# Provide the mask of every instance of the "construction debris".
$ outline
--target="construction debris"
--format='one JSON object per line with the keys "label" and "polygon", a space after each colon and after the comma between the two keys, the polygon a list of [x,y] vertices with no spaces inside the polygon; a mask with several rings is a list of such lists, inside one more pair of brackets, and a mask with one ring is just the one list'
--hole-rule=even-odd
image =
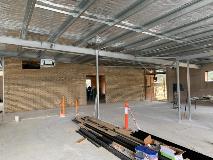
{"label": "construction debris", "polygon": [[210,160],[211,158],[186,148],[173,143],[155,136],[140,130],[135,132],[131,130],[127,130],[113,125],[92,117],[84,116],[83,117],[77,116],[73,121],[78,124],[80,128],[77,132],[86,138],[92,143],[98,147],[103,147],[118,157],[123,160],[134,160],[132,159],[141,160],[186,160],[187,157],[190,160]]}
{"label": "construction debris", "polygon": [[75,142],[77,143],[81,143],[85,140],[87,139],[84,137],[82,138],[80,138],[80,139]]}

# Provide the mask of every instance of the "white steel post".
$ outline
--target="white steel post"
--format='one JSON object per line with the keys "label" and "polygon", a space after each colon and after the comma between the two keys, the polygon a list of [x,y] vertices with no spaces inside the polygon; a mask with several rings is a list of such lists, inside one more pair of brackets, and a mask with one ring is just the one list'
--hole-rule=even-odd
{"label": "white steel post", "polygon": [[189,112],[189,120],[191,120],[191,98],[190,85],[190,74],[189,63],[189,59],[187,62],[187,86],[188,90],[187,88],[188,92],[188,98]]}
{"label": "white steel post", "polygon": [[98,59],[99,61],[98,57],[99,59],[99,52],[100,51],[96,50],[96,91],[97,95],[96,93],[97,102],[96,100],[97,103],[96,104],[95,115],[98,120],[100,118],[99,115],[100,117],[99,112],[99,64]]}
{"label": "white steel post", "polygon": [[5,113],[5,84],[4,86],[5,79],[4,81],[5,77],[4,74],[5,76],[5,66],[4,57],[2,57],[2,68],[3,76],[2,74],[3,82],[3,116]]}
{"label": "white steel post", "polygon": [[179,70],[179,60],[176,61],[176,65],[177,79],[177,88],[178,102],[178,117],[180,123],[181,120],[181,111],[180,96],[180,85]]}

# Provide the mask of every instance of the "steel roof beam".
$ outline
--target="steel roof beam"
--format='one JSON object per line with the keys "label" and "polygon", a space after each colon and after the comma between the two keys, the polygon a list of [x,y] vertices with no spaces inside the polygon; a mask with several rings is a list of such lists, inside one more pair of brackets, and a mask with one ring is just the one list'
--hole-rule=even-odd
{"label": "steel roof beam", "polygon": [[147,6],[154,2],[154,0],[137,0],[136,2],[129,6],[125,9],[116,15],[115,15],[114,19],[115,19],[112,23],[111,21],[111,25],[103,24],[98,27],[94,29],[90,32],[84,37],[75,44],[79,46],[81,46],[82,45],[89,40],[95,37],[97,34],[98,33],[102,32],[108,29],[125,19],[133,15],[139,11],[140,11]]}
{"label": "steel roof beam", "polygon": [[104,42],[100,44],[100,48],[105,48],[112,44],[117,43],[115,42],[119,39],[120,40],[129,38],[130,36],[131,35],[137,32],[129,31],[130,30],[126,31],[125,33],[122,33],[118,35],[108,39],[107,38],[105,42],[104,40]]}
{"label": "steel roof beam", "polygon": [[[190,41],[190,43],[185,43],[180,45],[178,44],[175,45],[175,44],[167,46],[163,48],[161,48],[154,50],[146,52],[142,52],[142,54],[147,56],[152,55],[157,55],[161,53],[162,52],[169,52],[173,50],[175,51],[179,49],[191,48],[195,48],[199,46],[196,45],[202,46],[203,44],[203,46],[208,44],[211,43],[212,43],[213,36],[208,36],[210,37],[206,37]],[[138,53],[140,53],[139,51]]]}
{"label": "steel roof beam", "polygon": [[[58,44],[54,44],[47,42],[42,42],[26,40],[11,37],[1,36],[0,37],[0,43],[4,44],[20,46],[28,48],[38,49],[45,50],[50,51],[48,50],[60,51],[64,52],[69,55],[72,54],[70,55],[77,53],[84,55],[91,55],[95,56],[96,54],[96,50],[92,49],[84,48],[77,47],[64,45]],[[141,59],[139,59],[136,57],[132,55],[128,54],[124,54],[116,52],[111,52],[100,50],[99,52],[99,56],[102,57],[106,57],[110,58],[117,59],[132,61],[148,63],[154,64],[167,65],[173,65],[173,61],[166,60],[162,60],[156,59],[149,57]],[[195,68],[199,68],[199,66],[195,65],[193,65],[189,67]],[[185,65],[187,64],[183,64],[183,67],[187,66]]]}
{"label": "steel roof beam", "polygon": [[26,37],[28,29],[29,24],[31,20],[32,16],[35,6],[37,0],[28,0],[27,2],[27,6],[26,6],[24,18],[21,31],[20,36],[21,39],[26,39]]}
{"label": "steel roof beam", "polygon": [[[141,30],[144,31],[145,31],[154,26],[158,24],[160,24],[174,18],[188,13],[202,7],[207,5],[212,2],[211,0],[199,1],[201,0],[196,0],[194,1],[193,1],[184,5],[173,10],[168,13],[165,14],[152,20],[149,22],[141,26]],[[119,38],[130,34],[134,32],[126,31],[128,32],[122,33],[124,34],[117,36],[119,37],[114,37],[114,38],[110,40],[114,42],[116,39],[120,39]],[[160,34],[152,35],[155,37],[154,39],[162,38],[160,37],[161,35],[162,37],[164,33]],[[108,40],[102,44],[102,47],[105,47],[108,42],[109,45],[110,41]],[[138,41],[135,42],[138,43]],[[132,44],[134,44],[133,42]]]}
{"label": "steel roof beam", "polygon": [[[147,63],[156,64],[160,64],[166,66],[171,66],[175,64],[175,61],[160,59],[154,59],[154,58],[152,59],[151,57],[147,57],[146,59],[146,57],[142,57],[141,59],[141,57],[137,57],[137,60],[140,61],[145,61]],[[190,68],[194,68],[196,69],[200,68],[198,66],[194,64],[190,64]],[[185,63],[180,62],[180,67],[187,67],[187,64]]]}
{"label": "steel roof beam", "polygon": [[207,46],[209,47],[205,47],[205,49],[201,47],[200,49],[199,47],[195,49],[182,50],[175,52],[171,53],[173,52],[167,53],[163,53],[158,55],[158,56],[167,57],[167,56],[180,57],[184,56],[191,55],[199,53],[208,52],[208,51],[213,49],[213,46]]}
{"label": "steel roof beam", "polygon": [[[153,51],[157,49],[160,51],[161,50],[162,52],[162,49],[169,50],[172,45],[175,47],[182,47],[186,45],[193,45],[193,43],[195,43],[201,39],[207,38],[212,36],[209,36],[212,31],[208,32],[210,31],[205,31],[203,32],[197,33],[193,35],[188,36],[187,38],[190,38],[190,40],[181,44],[179,44],[172,42],[167,41],[167,42],[160,43],[156,45],[147,47],[148,48],[140,49],[133,52],[141,53],[140,52],[145,54],[147,52],[156,52],[158,51]],[[184,36],[183,39],[185,38]],[[129,53],[128,51],[127,53]]]}
{"label": "steel roof beam", "polygon": [[78,8],[79,9],[78,16],[74,17],[72,16],[74,15],[69,15],[63,23],[49,36],[48,41],[49,42],[54,43],[73,23],[88,9],[96,0],[82,0],[79,5]]}
{"label": "steel roof beam", "polygon": [[[176,27],[169,30],[156,35],[162,35],[174,38],[175,34],[178,34],[184,32],[189,31],[198,27],[199,27],[203,26],[203,22],[208,21],[206,20],[211,21],[213,19],[213,15],[212,15],[205,17],[196,21],[191,22],[183,25],[181,26]],[[102,44],[101,43],[101,48],[106,48],[106,47],[111,45],[115,43],[116,43],[117,40],[121,40],[126,39],[131,36],[131,35],[136,32],[131,31],[127,31],[127,32],[121,34],[110,39],[109,39]],[[156,40],[161,39],[158,36],[154,35],[155,36],[151,36],[144,39],[138,40],[124,46],[124,47],[128,47],[128,48],[132,47],[134,48],[139,45],[146,45],[146,44]],[[171,35],[168,35],[169,34]]]}
{"label": "steel roof beam", "polygon": [[[54,44],[47,42],[41,42],[37,41],[25,40],[17,38],[4,36],[0,36],[0,43],[3,44],[13,45],[20,46],[27,48],[45,50],[49,50],[66,52],[66,54],[71,54],[78,53],[84,55],[96,55],[95,51],[97,50],[87,48],[83,48],[72,46],[63,45],[59,44]],[[135,57],[131,55],[114,52],[110,52],[104,51],[101,50],[99,54],[100,56],[112,58],[118,59],[135,60]]]}
{"label": "steel roof beam", "polygon": [[160,55],[168,55],[178,53],[182,51],[184,51],[192,49],[202,49],[200,48],[206,49],[204,48],[208,47],[208,44],[213,44],[213,37],[209,37],[211,38],[200,40],[202,41],[197,41],[193,43],[194,47],[193,47],[190,45],[185,44],[185,46],[175,46],[171,48],[168,49],[168,48],[164,50],[158,50],[154,52],[150,52],[146,54],[142,54],[147,56]]}
{"label": "steel roof beam", "polygon": [[90,62],[88,63],[90,63],[94,61],[95,61],[95,57],[91,56],[87,56],[85,57],[79,61],[76,61],[81,64],[86,63]]}
{"label": "steel roof beam", "polygon": [[[147,47],[147,45],[151,45],[151,46],[144,48],[144,46],[143,45],[141,49],[139,48],[136,49],[138,50],[134,50],[134,52],[139,53],[144,53],[145,56],[147,52],[148,53],[157,52],[164,50],[169,50],[173,48],[183,47],[187,45],[191,45],[192,48],[195,42],[196,43],[205,38],[212,38],[211,33],[213,33],[212,30],[206,30],[208,31],[201,32],[184,37],[181,39],[185,39],[187,38],[189,39],[185,42],[181,43],[177,43],[169,41],[165,41],[163,42],[159,41],[160,43],[153,45],[152,44],[154,41],[151,42],[146,44]],[[125,53],[131,53],[132,51],[132,49],[128,49],[130,50],[126,50]]]}
{"label": "steel roof beam", "polygon": [[205,17],[195,21],[193,21],[184,25],[180,26],[177,27],[170,30],[165,33],[169,34],[168,33],[170,34],[171,32],[174,36],[175,35],[179,34],[183,32],[189,31],[195,28],[202,27],[209,24],[210,23],[206,23],[205,25],[206,20],[207,21],[212,23],[213,21],[213,15],[211,15],[206,17]]}
{"label": "steel roof beam", "polygon": [[[191,22],[187,24],[182,25],[164,32],[160,33],[160,35],[171,34],[168,36],[173,36],[171,37],[179,40],[178,37],[175,37],[176,35],[181,33],[184,32],[189,31],[198,27],[200,27],[204,25],[203,22],[207,20],[213,20],[213,15],[206,17],[196,21]],[[128,48],[132,47],[133,48],[139,45],[144,45],[151,42],[159,39],[158,37],[154,37],[153,36],[140,40],[138,40],[129,44],[125,45],[124,47]],[[181,41],[184,41],[182,38]]]}
{"label": "steel roof beam", "polygon": [[185,4],[184,5],[174,9],[171,11],[163,15],[158,17],[143,25],[146,28],[151,28],[155,26],[168,21],[169,20],[174,19],[178,17],[191,12],[195,10],[203,7],[208,5],[208,4],[212,3],[212,0],[194,0],[190,2]]}
{"label": "steel roof beam", "polygon": [[181,57],[180,56],[180,60],[188,60],[200,58],[205,58],[213,56],[213,50],[211,50],[208,52],[202,53],[185,56]]}

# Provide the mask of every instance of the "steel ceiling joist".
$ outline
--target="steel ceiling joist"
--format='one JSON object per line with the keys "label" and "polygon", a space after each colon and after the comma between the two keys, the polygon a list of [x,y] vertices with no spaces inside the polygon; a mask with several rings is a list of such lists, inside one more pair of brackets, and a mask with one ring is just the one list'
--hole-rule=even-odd
{"label": "steel ceiling joist", "polygon": [[84,56],[80,55],[79,56],[73,57],[71,58],[71,62],[74,63],[78,61],[84,57],[86,56],[82,55]]}
{"label": "steel ceiling joist", "polygon": [[188,55],[189,56],[185,56],[178,58],[181,60],[188,60],[200,58],[207,58],[213,56],[213,50],[209,50],[211,51],[203,53]]}
{"label": "steel ceiling joist", "polygon": [[[161,43],[154,45],[152,45],[148,47],[140,49],[133,51],[136,53],[140,53],[146,55],[146,53],[156,52],[164,50],[168,50],[172,48],[170,47],[182,47],[188,45],[193,45],[195,43],[199,42],[199,40],[211,37],[212,30],[211,32],[207,31],[202,32],[198,33],[188,36],[189,37],[183,37],[182,39],[186,38],[190,39],[186,42],[178,44],[173,42],[169,42],[169,41]],[[132,51],[128,51],[127,53],[128,53]]]}
{"label": "steel ceiling joist", "polygon": [[[159,41],[160,43],[144,48],[146,46],[151,44],[155,41],[150,41],[154,39],[149,39],[143,41],[145,42],[144,47],[143,44],[141,49],[140,46],[134,48],[126,49],[125,53],[129,53],[133,52],[139,54],[145,55],[149,55],[153,53],[156,53],[164,51],[171,51],[169,50],[176,48],[174,49],[182,48],[186,46],[193,47],[198,47],[194,45],[205,42],[208,43],[208,40],[212,38],[213,30],[209,29],[211,30],[208,30],[187,36],[182,38],[185,42],[181,43],[177,43],[169,41],[165,41],[163,42]],[[149,44],[148,41],[148,40],[149,40]],[[185,40],[186,39],[188,40]]]}
{"label": "steel ceiling joist", "polygon": [[158,56],[165,57],[169,56],[178,57],[186,56],[196,54],[208,52],[213,49],[213,46],[209,46],[205,48],[205,50],[202,48],[198,48],[194,49],[194,48],[186,50],[182,50],[172,53],[174,52],[167,53],[163,53],[158,55]]}
{"label": "steel ceiling joist", "polygon": [[[141,32],[145,34],[151,35],[159,38],[168,39],[172,41],[177,41],[179,40],[172,39],[172,38],[161,35],[156,34],[152,32],[151,32],[148,30],[144,32],[144,29],[141,29],[141,27],[132,27],[118,24],[114,26],[121,28],[124,28],[130,31],[136,32],[137,33]],[[91,15],[87,16],[80,16],[80,18],[96,22],[104,24],[109,26],[113,26],[113,22],[116,22],[116,20],[110,20],[106,21],[98,18],[99,17],[94,16],[90,16]],[[74,17],[76,17],[76,10],[75,12],[71,11],[72,12],[67,12],[65,13]],[[37,5],[37,7],[46,8],[40,5]],[[52,11],[55,11],[54,8],[49,8],[47,9],[52,9]],[[59,9],[59,13],[64,11],[60,10]],[[79,40],[78,42],[75,43],[78,44]]]}
{"label": "steel ceiling joist", "polygon": [[49,36],[48,41],[49,42],[54,43],[73,23],[88,9],[96,0],[83,0],[79,3],[78,8],[79,10],[78,15],[79,16],[73,17],[73,15],[69,15],[63,23]]}
{"label": "steel ceiling joist", "polygon": [[[169,66],[174,65],[175,61],[160,59],[154,59],[153,57],[153,59],[149,57],[145,58],[147,57],[144,57],[140,58],[142,57],[137,57],[137,61],[142,61],[143,63],[143,61],[147,63],[154,64],[160,64],[165,66]],[[185,63],[180,62],[180,67],[187,67],[187,64]],[[200,68],[196,65],[192,64],[190,64],[190,68],[194,68],[197,69],[197,67]]]}
{"label": "steel ceiling joist", "polygon": [[158,17],[143,25],[146,28],[150,28],[160,24],[166,22],[170,20],[186,14],[191,12],[195,10],[203,7],[208,5],[208,4],[212,3],[212,0],[192,0],[192,1],[185,4],[184,5],[177,8],[159,17]]}
{"label": "steel ceiling joist", "polygon": [[136,32],[130,31],[129,30],[125,32],[111,38],[107,39],[103,42],[100,44],[100,48],[105,48],[116,42],[117,42],[118,38],[120,40],[129,38],[130,36],[131,35],[135,33]]}
{"label": "steel ceiling joist", "polygon": [[[50,51],[48,50],[60,51],[64,52],[69,55],[71,55],[77,53],[84,55],[91,55],[95,56],[96,54],[96,50],[92,49],[84,48],[77,47],[64,45],[58,44],[54,44],[47,42],[42,42],[26,40],[11,37],[1,36],[0,37],[0,43],[4,44],[20,46],[33,49],[38,49],[45,50]],[[136,57],[132,55],[119,53],[117,52],[111,52],[100,50],[99,52],[99,56],[101,57],[105,57],[130,61],[142,62],[154,64],[167,65],[173,65],[173,61],[150,58],[150,57],[139,59]],[[192,65],[189,67],[194,68],[198,68],[200,67],[196,65]],[[181,66],[186,67],[186,64],[182,62]]]}
{"label": "steel ceiling joist", "polygon": [[[171,54],[173,55],[180,52],[186,52],[187,50],[196,49],[201,49],[205,50],[209,45],[207,44],[213,45],[213,37],[209,37],[211,38],[206,38],[199,41],[195,41],[194,43],[190,44],[191,45],[184,44],[186,45],[181,45],[181,47],[180,47],[177,45],[175,45],[172,47],[155,51],[151,52],[146,53],[148,54],[142,54],[147,56],[164,55],[171,55]],[[193,48],[192,45],[192,44],[193,44]]]}
{"label": "steel ceiling joist", "polygon": [[95,58],[92,56],[87,56],[78,61],[78,63],[82,64],[85,63],[90,63],[95,61]]}
{"label": "steel ceiling joist", "polygon": [[[160,33],[160,35],[168,35],[168,33],[170,37],[173,36],[171,37],[177,39],[179,38],[174,36],[177,34],[179,34],[183,32],[190,31],[195,28],[200,27],[204,25],[203,22],[207,20],[213,20],[213,15],[207,17],[205,17],[196,21],[191,22],[177,27],[171,29],[164,32]],[[159,39],[158,37],[154,37],[152,36],[141,40],[139,40],[132,42],[131,43],[124,46],[124,47],[129,48],[133,48],[138,46],[139,45],[144,45],[151,42]],[[184,41],[182,38],[181,41]]]}
{"label": "steel ceiling joist", "polygon": [[168,33],[172,33],[174,35],[179,34],[186,31],[190,31],[190,30],[195,28],[204,26],[206,23],[204,22],[208,21],[212,23],[213,23],[213,15],[211,15],[197,20],[195,21],[193,21],[184,25],[179,26],[168,31],[165,32]]}
{"label": "steel ceiling joist", "polygon": [[184,43],[189,43],[187,42],[194,39],[203,38],[207,37],[212,36],[213,30],[211,27],[210,29],[208,28],[207,30],[203,30],[199,32],[188,35],[185,36],[180,39],[183,39],[188,40],[188,41],[184,41]]}
{"label": "steel ceiling joist", "polygon": [[21,39],[26,39],[26,37],[28,29],[29,24],[31,20],[32,16],[35,6],[37,0],[28,0],[27,2],[27,6],[26,6],[24,18],[21,31],[20,36]]}
{"label": "steel ceiling joist", "polygon": [[154,0],[137,0],[136,2],[129,6],[125,9],[116,15],[114,17],[114,21],[110,23],[112,24],[110,25],[103,24],[96,28],[90,32],[84,37],[75,44],[79,46],[81,46],[82,45],[89,40],[95,37],[97,34],[98,33],[102,32],[117,24],[123,20],[128,18],[129,17],[133,15],[139,11],[140,11],[147,6],[154,2]]}
{"label": "steel ceiling joist", "polygon": [[[180,16],[193,11],[197,9],[207,5],[212,2],[211,0],[199,1],[201,0],[197,0],[193,1],[184,5],[173,10],[168,13],[165,14],[152,20],[141,26],[141,30],[143,31],[147,31],[150,28],[154,26],[165,22],[171,19],[173,19]],[[122,34],[117,37],[113,37],[115,38],[111,39],[111,42],[108,40],[102,44],[102,48],[106,46],[107,44],[111,44],[118,39],[122,37],[126,37],[130,34],[134,32],[131,31],[128,31]],[[166,33],[161,33],[160,35],[156,34],[155,36],[153,33],[153,39],[155,39],[162,38],[160,37],[161,35],[163,39],[164,38],[168,38],[175,39],[175,38],[164,35]],[[132,45],[140,42],[136,41],[127,46]],[[125,45],[122,47],[126,47]],[[166,37],[163,37],[164,36]]]}
{"label": "steel ceiling joist", "polygon": [[[168,55],[179,57],[177,56],[181,57],[184,56],[188,56],[196,54],[205,53],[211,51],[213,48],[213,46],[209,46],[205,48],[205,50],[202,48],[192,49],[182,51],[184,52],[179,51],[181,52],[177,52],[173,54],[174,53],[170,54],[165,54],[165,56],[169,56]],[[205,59],[205,56],[204,57]]]}
{"label": "steel ceiling joist", "polygon": [[149,52],[143,53],[144,56],[157,55],[161,54],[162,53],[168,53],[173,51],[174,52],[181,50],[184,50],[196,48],[198,47],[203,48],[204,51],[206,46],[207,48],[209,44],[211,45],[213,44],[212,42],[213,36],[209,36],[204,38],[191,41],[190,40],[190,44],[187,43],[179,45],[170,45],[170,46],[155,50]]}

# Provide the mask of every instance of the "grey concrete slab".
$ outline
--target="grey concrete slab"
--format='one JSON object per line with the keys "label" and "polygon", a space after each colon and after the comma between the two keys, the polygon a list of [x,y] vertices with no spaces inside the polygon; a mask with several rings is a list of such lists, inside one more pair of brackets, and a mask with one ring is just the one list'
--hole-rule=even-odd
{"label": "grey concrete slab", "polygon": [[65,118],[60,118],[57,116],[49,116],[45,117],[22,119],[22,121],[17,123],[13,122],[2,123],[0,126],[0,159],[5,160],[61,160],[93,160],[99,158],[105,160],[117,160],[118,158],[102,148],[98,148],[86,140],[80,143],[75,143],[82,137],[74,131],[78,128],[75,124],[71,122],[71,118],[69,115]]}
{"label": "grey concrete slab", "polygon": [[[76,141],[82,137],[74,131],[78,128],[71,120],[75,116],[75,112],[74,108],[67,109],[67,114],[66,118],[59,118],[59,109],[44,110],[19,113],[14,113],[6,114],[4,118],[4,122],[0,123],[0,154],[3,160],[21,160],[25,159],[30,160],[64,160],[69,159],[76,160],[113,159],[119,159],[104,149],[95,147],[94,145],[87,141],[77,144]],[[163,102],[130,102],[130,105],[139,124],[143,130],[155,135],[205,154],[213,157],[213,106],[198,106],[196,111],[192,106],[192,121],[184,120],[180,123],[178,123],[178,111],[173,109],[172,108],[172,104]],[[102,120],[112,123],[118,126],[123,126],[124,112],[123,103],[116,103],[114,104],[100,104],[100,116]],[[88,106],[80,106],[80,115],[94,115],[94,108],[93,104]],[[21,120],[20,122],[14,122],[14,115],[19,115]],[[135,130],[136,128],[131,118],[130,121],[130,127]]]}

